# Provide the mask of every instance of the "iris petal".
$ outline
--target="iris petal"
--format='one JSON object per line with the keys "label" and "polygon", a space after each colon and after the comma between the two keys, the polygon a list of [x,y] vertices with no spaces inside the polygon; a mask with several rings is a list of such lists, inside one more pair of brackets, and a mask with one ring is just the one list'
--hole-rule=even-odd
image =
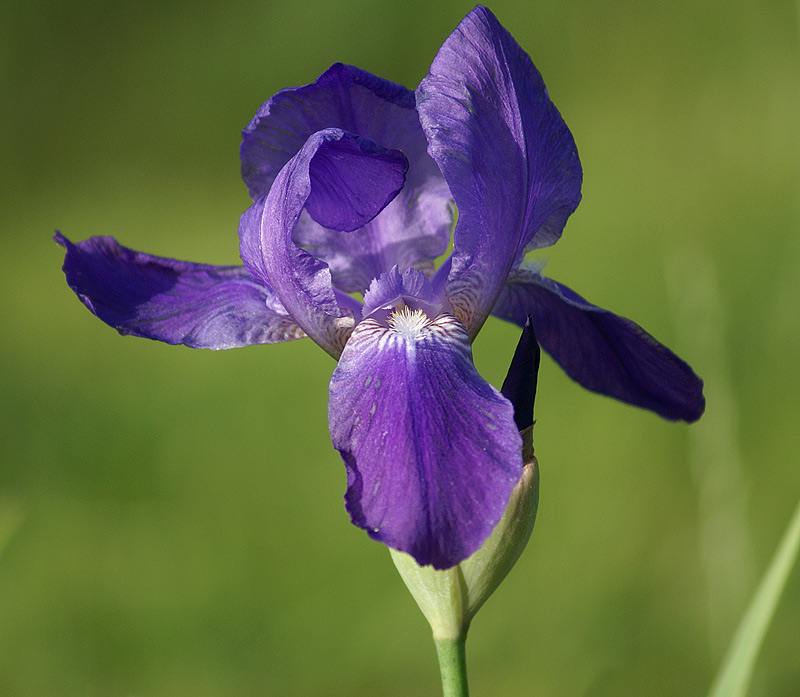
{"label": "iris petal", "polygon": [[330,385],[329,423],[333,445],[340,451],[348,471],[346,505],[354,523],[375,539],[411,555],[422,565],[430,564],[439,569],[455,565],[480,547],[504,512],[510,494],[522,472],[521,440],[516,427],[511,403],[479,376],[473,364],[469,338],[460,322],[446,314],[431,322],[419,314],[393,329],[368,319],[360,323],[347,343]]}
{"label": "iris petal", "polygon": [[421,309],[429,316],[435,317],[450,310],[449,304],[439,289],[421,272],[414,269],[408,269],[401,275],[396,265],[379,278],[374,279],[365,294],[361,317],[371,316],[379,321],[386,318],[399,304],[403,304],[414,310]]}
{"label": "iris petal", "polygon": [[436,164],[427,153],[427,142],[414,107],[414,93],[401,86],[381,79],[351,66],[335,64],[312,85],[280,91],[263,105],[243,133],[241,152],[243,177],[254,200],[268,192],[278,172],[301,148],[308,137],[317,131],[331,127],[361,135],[383,147],[403,151],[410,164],[406,185],[402,192],[383,212],[356,235],[343,235],[320,224],[307,214],[302,214],[295,232],[295,241],[328,264],[336,286],[348,292],[364,292],[371,280],[398,263],[402,271],[412,266],[432,272],[434,259],[444,252],[448,244],[453,212],[450,192]]}
{"label": "iris petal", "polygon": [[256,344],[276,343],[305,336],[299,326],[283,310],[267,286],[255,283],[243,267],[205,265],[162,258],[134,251],[120,245],[112,237],[96,237],[74,244],[59,232],[54,239],[66,249],[64,269],[69,286],[95,315],[122,333],[197,348],[224,349]]}
{"label": "iris petal", "polygon": [[379,78],[357,68],[337,63],[320,76],[314,84],[281,90],[260,107],[257,113],[242,133],[240,152],[243,178],[254,201],[267,194],[279,172],[302,147],[311,135],[327,128],[336,128],[365,137],[384,147],[403,150],[408,158],[425,148],[425,140],[414,111],[414,93],[402,86]]}
{"label": "iris petal", "polygon": [[439,165],[453,194],[460,213],[454,235],[453,264],[448,283],[448,294],[456,312],[473,338],[486,318],[509,273],[518,266],[526,250],[551,245],[557,240],[567,219],[579,204],[582,174],[577,151],[570,132],[550,99],[541,77],[528,56],[486,7],[475,7],[443,44],[417,91],[418,111],[430,145],[429,151]]}
{"label": "iris petal", "polygon": [[337,135],[342,131],[327,129],[323,140],[309,162],[308,169],[310,188],[305,207],[311,217],[321,225],[339,231],[350,232],[359,228],[379,214],[397,195],[404,185],[409,163],[401,151],[381,148],[370,141],[357,136]]}
{"label": "iris petal", "polygon": [[538,342],[572,378],[588,389],[652,411],[669,420],[696,421],[704,411],[703,383],[688,365],[634,322],[591,304],[566,286],[532,271],[518,271],[509,279],[491,314],[523,326],[530,314]]}
{"label": "iris petal", "polygon": [[363,225],[380,212],[402,187],[407,161],[400,151],[386,151],[367,140],[337,129],[326,129],[312,135],[278,175],[267,196],[259,200],[242,216],[239,231],[242,260],[255,278],[268,282],[288,312],[310,337],[333,356],[338,357],[354,324],[353,311],[339,307],[327,264],[296,245],[292,236],[300,214],[307,206],[322,223],[344,227]]}

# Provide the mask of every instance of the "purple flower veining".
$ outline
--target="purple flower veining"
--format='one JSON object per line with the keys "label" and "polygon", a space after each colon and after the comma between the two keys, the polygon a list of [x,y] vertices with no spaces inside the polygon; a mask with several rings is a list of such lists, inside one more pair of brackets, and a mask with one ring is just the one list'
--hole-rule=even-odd
{"label": "purple flower veining", "polygon": [[[471,343],[489,314],[524,326],[529,315],[539,343],[570,376],[586,388],[653,411],[669,420],[695,421],[703,412],[702,382],[682,360],[631,321],[594,306],[566,286],[545,277],[524,262],[526,252],[554,244],[580,200],[582,171],[574,141],[529,57],[486,8],[476,7],[446,40],[416,93],[353,67],[336,63],[311,85],[281,91],[264,104],[244,130],[241,151],[242,175],[254,202],[238,225],[242,267],[212,266],[160,258],[127,249],[108,236],[73,244],[58,232],[55,239],[67,249],[64,268],[69,285],[92,312],[121,333],[200,348],[221,349],[309,337],[338,361],[330,383],[329,422],[331,437],[347,468],[346,506],[353,522],[373,538],[437,568],[451,567],[478,549],[500,518],[522,470],[521,441],[511,402],[479,375],[472,361]],[[437,270],[434,259],[447,252],[455,207],[459,210],[451,255]]]}

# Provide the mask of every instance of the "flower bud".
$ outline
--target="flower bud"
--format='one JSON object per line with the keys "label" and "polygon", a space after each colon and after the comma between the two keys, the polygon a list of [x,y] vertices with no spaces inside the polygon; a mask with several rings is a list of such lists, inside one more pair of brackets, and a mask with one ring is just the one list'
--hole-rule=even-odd
{"label": "flower bud", "polygon": [[539,476],[537,460],[533,455],[532,425],[522,431],[524,468],[520,480],[512,492],[505,512],[498,524],[479,550],[456,566],[443,570],[436,570],[430,566],[420,567],[410,555],[390,549],[393,560],[400,574],[432,628],[434,639],[461,639],[465,637],[471,621],[479,609],[499,586],[519,558],[529,539],[534,525],[538,501]]}

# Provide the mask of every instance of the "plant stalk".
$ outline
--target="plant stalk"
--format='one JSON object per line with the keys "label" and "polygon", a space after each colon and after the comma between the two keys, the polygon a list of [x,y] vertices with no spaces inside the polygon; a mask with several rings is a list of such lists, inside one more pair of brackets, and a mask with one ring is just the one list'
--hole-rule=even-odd
{"label": "plant stalk", "polygon": [[466,636],[456,639],[434,639],[437,651],[443,687],[443,697],[468,697],[469,693],[466,668],[466,654],[465,650]]}

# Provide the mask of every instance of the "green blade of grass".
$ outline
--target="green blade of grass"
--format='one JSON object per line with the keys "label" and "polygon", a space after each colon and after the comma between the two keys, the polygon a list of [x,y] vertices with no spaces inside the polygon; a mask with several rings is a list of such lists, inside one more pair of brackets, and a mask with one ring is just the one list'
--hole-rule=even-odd
{"label": "green blade of grass", "polygon": [[744,697],[752,675],[754,664],[765,635],[770,624],[782,592],[800,548],[800,505],[798,505],[780,544],[735,634],[726,656],[710,692],[710,697]]}

